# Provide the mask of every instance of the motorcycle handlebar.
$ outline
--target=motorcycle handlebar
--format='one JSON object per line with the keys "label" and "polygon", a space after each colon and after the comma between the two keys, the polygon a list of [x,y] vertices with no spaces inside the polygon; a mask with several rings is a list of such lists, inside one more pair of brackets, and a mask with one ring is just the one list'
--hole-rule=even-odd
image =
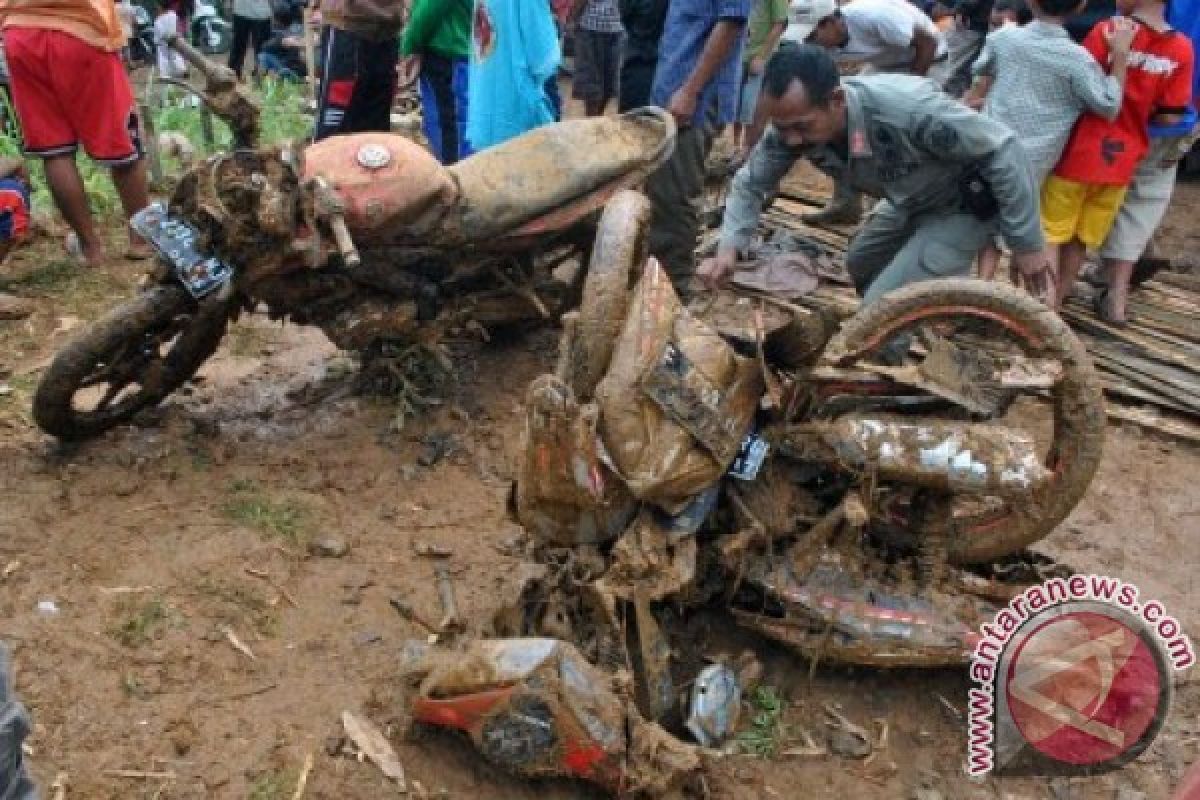
{"label": "motorcycle handlebar", "polygon": [[193,66],[211,83],[231,83],[236,81],[236,77],[232,70],[225,66],[216,64],[208,60],[188,42],[176,34],[168,34],[165,38],[167,45],[178,52],[187,62]]}

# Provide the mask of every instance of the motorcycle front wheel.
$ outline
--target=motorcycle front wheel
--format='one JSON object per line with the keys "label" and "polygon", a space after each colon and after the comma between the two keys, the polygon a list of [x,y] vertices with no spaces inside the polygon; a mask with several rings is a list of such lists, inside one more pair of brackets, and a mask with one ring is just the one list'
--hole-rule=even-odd
{"label": "motorcycle front wheel", "polygon": [[33,419],[46,432],[67,441],[92,437],[132,418],[138,411],[157,403],[188,380],[215,351],[225,331],[228,315],[226,305],[200,306],[179,286],[159,286],[135,297],[88,326],[56,355],[39,384],[33,400]]}
{"label": "motorcycle front wheel", "polygon": [[[1100,381],[1082,343],[1056,313],[1017,288],[971,279],[943,279],[917,283],[887,295],[849,318],[824,352],[821,363],[845,370],[894,363],[898,351],[908,351],[904,361],[921,371],[934,351],[985,366],[959,374],[958,390],[970,393],[976,401],[993,404],[992,413],[967,412],[951,403],[943,405],[940,414],[953,418],[1013,425],[1037,439],[1049,480],[1022,499],[958,495],[953,500],[953,535],[947,546],[949,560],[961,564],[988,562],[1018,552],[1051,532],[1082,499],[1100,463],[1107,420]],[[824,409],[851,410],[866,404],[880,411],[902,410],[905,405],[919,413],[936,406],[940,399],[881,385],[825,386]],[[893,505],[884,526],[913,542],[921,538],[919,515],[905,505],[905,490],[892,488]],[[1013,390],[1010,376],[1023,372],[1054,376]]]}

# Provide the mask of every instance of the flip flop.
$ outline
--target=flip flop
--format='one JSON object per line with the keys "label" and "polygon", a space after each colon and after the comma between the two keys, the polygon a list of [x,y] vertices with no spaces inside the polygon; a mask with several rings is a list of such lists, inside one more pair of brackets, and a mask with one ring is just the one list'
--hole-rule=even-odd
{"label": "flip flop", "polygon": [[87,267],[88,263],[83,253],[82,246],[77,234],[72,231],[67,234],[64,241],[64,247],[68,255],[72,257],[78,265]]}

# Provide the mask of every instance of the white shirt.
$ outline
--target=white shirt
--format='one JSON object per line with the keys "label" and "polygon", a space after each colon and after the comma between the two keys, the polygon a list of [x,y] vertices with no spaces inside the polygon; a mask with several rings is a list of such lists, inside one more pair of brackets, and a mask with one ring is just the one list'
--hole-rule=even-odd
{"label": "white shirt", "polygon": [[906,0],[853,0],[839,9],[847,25],[848,41],[844,47],[831,51],[838,63],[864,63],[879,71],[906,71],[912,64],[915,52],[912,46],[914,29],[922,29],[938,40],[937,58],[946,53],[946,46],[937,27],[927,15]]}
{"label": "white shirt", "polygon": [[175,11],[166,11],[155,18],[153,27],[157,66],[159,73],[162,77],[180,77],[185,76],[187,72],[186,63],[180,55],[166,44],[166,37],[170,34],[177,33],[178,19]]}

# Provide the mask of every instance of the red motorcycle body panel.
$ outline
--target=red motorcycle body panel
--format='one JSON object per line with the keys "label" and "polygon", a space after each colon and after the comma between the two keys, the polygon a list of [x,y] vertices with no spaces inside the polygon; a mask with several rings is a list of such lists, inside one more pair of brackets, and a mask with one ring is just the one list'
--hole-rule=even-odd
{"label": "red motorcycle body panel", "polygon": [[458,200],[458,186],[439,162],[418,144],[400,135],[376,133],[365,133],[331,137],[314,144],[304,152],[304,178],[324,177],[344,202],[346,223],[356,240],[364,244],[397,243],[429,238]]}

